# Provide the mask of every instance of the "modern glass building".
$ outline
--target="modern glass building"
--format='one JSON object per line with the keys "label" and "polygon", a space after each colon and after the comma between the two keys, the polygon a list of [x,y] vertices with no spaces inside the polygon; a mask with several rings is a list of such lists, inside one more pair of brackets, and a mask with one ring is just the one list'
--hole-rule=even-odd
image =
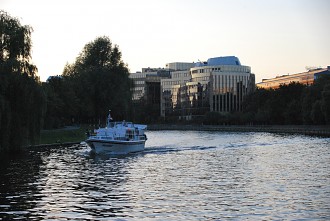
{"label": "modern glass building", "polygon": [[[150,84],[155,83],[155,84],[160,83],[160,79],[163,78],[168,78],[170,77],[169,72],[170,74],[169,70],[162,68],[142,68],[142,72],[130,73],[129,77],[133,80],[134,84],[133,93],[133,98],[132,96],[133,101],[137,101],[144,97],[148,92],[148,88],[150,92]],[[157,86],[160,87],[160,85]]]}
{"label": "modern glass building", "polygon": [[191,75],[189,70],[184,70],[186,71],[172,71],[170,72],[171,78],[167,79],[162,79],[161,82],[161,116],[169,115],[180,116],[182,115],[182,110],[183,106],[185,103],[185,98],[182,93],[185,92],[185,86],[188,81],[189,83],[191,79]]}
{"label": "modern glass building", "polygon": [[243,66],[237,57],[233,56],[221,57],[211,58],[204,62],[195,63],[193,67],[188,70],[177,73],[171,72],[172,79],[161,80],[161,116],[178,116],[185,119],[190,119],[194,117],[203,115],[209,111],[224,112],[228,112],[241,111],[244,98],[247,94],[254,90],[255,86],[255,76],[251,72],[250,66]]}
{"label": "modern glass building", "polygon": [[137,101],[141,99],[144,96],[145,92],[145,83],[147,72],[137,72],[135,73],[130,73],[129,77],[133,80],[134,84],[133,93],[133,98],[132,96],[133,101]]}

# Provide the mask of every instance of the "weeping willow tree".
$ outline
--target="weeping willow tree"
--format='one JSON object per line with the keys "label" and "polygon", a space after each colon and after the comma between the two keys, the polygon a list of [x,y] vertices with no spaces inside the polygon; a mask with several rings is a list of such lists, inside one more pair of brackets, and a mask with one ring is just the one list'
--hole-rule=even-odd
{"label": "weeping willow tree", "polygon": [[22,146],[36,142],[42,126],[42,118],[45,106],[45,97],[37,74],[37,67],[31,63],[31,52],[32,44],[31,39],[32,27],[25,25],[21,25],[20,21],[16,18],[12,17],[4,11],[0,11],[0,150],[11,151],[9,152],[20,150]]}

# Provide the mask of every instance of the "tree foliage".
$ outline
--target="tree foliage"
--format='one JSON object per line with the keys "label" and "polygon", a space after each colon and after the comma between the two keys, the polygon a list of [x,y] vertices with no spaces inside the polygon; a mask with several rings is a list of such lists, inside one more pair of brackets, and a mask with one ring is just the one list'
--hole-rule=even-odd
{"label": "tree foliage", "polygon": [[[330,75],[323,75],[312,85],[304,85],[294,82],[287,85],[282,85],[277,89],[268,89],[258,88],[251,94],[247,96],[244,102],[244,110],[240,113],[228,113],[227,118],[227,124],[307,124],[313,124],[317,125],[330,124]],[[210,115],[206,115],[204,123],[209,123],[210,119],[213,124],[221,124],[224,122],[216,123],[221,119],[220,115],[216,121],[213,114],[211,119]]]}
{"label": "tree foliage", "polygon": [[39,79],[36,75],[37,67],[31,63],[31,36],[32,28],[28,26],[22,26],[18,19],[12,17],[3,11],[0,11],[0,150],[7,150],[12,151],[19,150],[21,146],[36,142],[42,126],[42,120],[45,107],[45,97],[40,85]]}
{"label": "tree foliage", "polygon": [[107,115],[109,109],[111,109],[113,114],[116,119],[128,119],[130,115],[132,82],[129,78],[129,72],[127,67],[123,62],[121,58],[121,53],[117,45],[113,45],[111,41],[108,37],[99,37],[86,45],[73,64],[67,64],[64,69],[62,76],[54,77],[48,80],[44,87],[46,88],[49,102],[46,120],[46,126],[53,127],[72,122],[97,123],[100,121],[102,122]]}

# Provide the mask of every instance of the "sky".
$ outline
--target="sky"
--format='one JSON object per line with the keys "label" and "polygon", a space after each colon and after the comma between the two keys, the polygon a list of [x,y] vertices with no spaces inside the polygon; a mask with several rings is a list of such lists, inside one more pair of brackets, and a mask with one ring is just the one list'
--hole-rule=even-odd
{"label": "sky", "polygon": [[84,46],[101,36],[108,36],[114,44],[118,45],[122,53],[122,59],[128,66],[131,72],[141,71],[144,67],[165,67],[165,63],[176,62],[193,62],[204,61],[211,57],[230,56],[237,56],[243,65],[250,66],[256,77],[256,82],[266,79],[286,74],[292,74],[306,71],[306,66],[319,67],[325,67],[330,66],[330,1],[326,0],[189,0],[55,0],[0,0],[0,9],[19,19],[22,25],[28,25],[33,28],[32,39],[32,62],[38,67],[38,74],[43,82],[50,76],[62,74],[64,66],[68,63],[74,63]]}

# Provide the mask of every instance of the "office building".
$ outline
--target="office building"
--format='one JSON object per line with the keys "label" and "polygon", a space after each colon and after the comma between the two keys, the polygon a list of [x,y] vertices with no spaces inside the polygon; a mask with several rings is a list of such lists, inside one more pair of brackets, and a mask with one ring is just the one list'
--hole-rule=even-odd
{"label": "office building", "polygon": [[293,82],[309,85],[313,84],[316,79],[320,76],[325,74],[330,75],[330,66],[326,67],[328,68],[313,68],[305,72],[295,74],[279,76],[271,79],[263,79],[262,82],[255,84],[259,88],[271,89],[275,89],[279,88],[280,85],[284,85],[285,83],[287,85]]}
{"label": "office building", "polygon": [[211,58],[204,62],[193,63],[193,67],[190,67],[188,70],[176,72],[178,71],[171,72],[171,79],[161,80],[161,117],[172,116],[177,116],[188,120],[194,117],[201,116],[210,111],[225,112],[241,111],[244,97],[254,89],[255,85],[255,78],[251,71],[250,67],[242,65],[237,57],[233,56],[221,57]]}
{"label": "office building", "polygon": [[167,69],[171,71],[181,71],[188,70],[196,65],[194,64],[196,63],[180,62],[174,62],[170,63],[167,63],[166,65],[166,69]]}
{"label": "office building", "polygon": [[129,77],[133,80],[134,86],[133,91],[133,95],[132,100],[136,102],[140,100],[140,99],[144,99],[148,103],[154,103],[158,102],[159,105],[160,101],[160,83],[161,79],[166,79],[170,78],[170,71],[166,69],[162,68],[142,68],[142,72],[130,73]]}
{"label": "office building", "polygon": [[182,107],[185,103],[185,97],[181,94],[184,90],[186,83],[191,81],[191,75],[189,69],[181,71],[171,71],[170,74],[171,77],[167,79],[162,79],[161,82],[161,116],[165,117],[165,113],[168,115],[182,115]]}
{"label": "office building", "polygon": [[131,78],[132,79],[134,84],[132,100],[134,101],[138,101],[139,100],[144,96],[145,92],[145,83],[147,72],[138,72],[134,73],[130,73],[129,78]]}

